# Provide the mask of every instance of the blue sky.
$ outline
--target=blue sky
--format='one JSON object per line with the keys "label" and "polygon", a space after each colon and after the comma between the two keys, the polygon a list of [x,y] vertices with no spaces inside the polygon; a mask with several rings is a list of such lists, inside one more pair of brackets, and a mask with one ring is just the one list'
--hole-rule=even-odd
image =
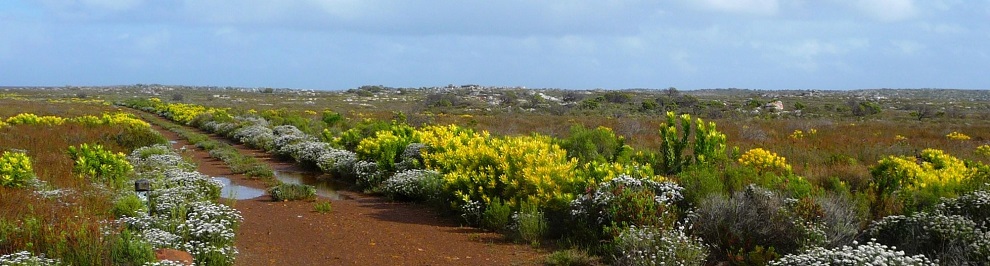
{"label": "blue sky", "polygon": [[346,89],[364,85],[411,87],[463,84],[585,89],[660,88],[702,89],[709,88],[792,89],[937,88],[990,89],[990,0],[767,0],[547,1],[512,0],[494,1],[266,0],[0,0],[0,85],[110,85],[145,83],[317,89]]}

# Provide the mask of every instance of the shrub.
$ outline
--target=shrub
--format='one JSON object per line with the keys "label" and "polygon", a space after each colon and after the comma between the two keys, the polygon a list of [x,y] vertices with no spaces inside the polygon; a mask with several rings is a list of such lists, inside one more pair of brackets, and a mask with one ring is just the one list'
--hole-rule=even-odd
{"label": "shrub", "polygon": [[945,199],[935,207],[936,212],[947,215],[958,215],[966,217],[974,222],[984,230],[990,229],[990,191],[984,190],[980,190],[952,199]]}
{"label": "shrub", "polygon": [[707,248],[699,238],[687,235],[682,229],[667,229],[652,227],[641,227],[631,226],[622,231],[616,239],[614,244],[615,254],[615,264],[620,265],[703,265],[708,254]]}
{"label": "shrub", "polygon": [[570,130],[570,136],[561,140],[561,147],[566,150],[569,157],[578,159],[579,163],[583,164],[591,162],[614,162],[625,149],[624,138],[615,134],[611,129],[603,126],[593,129],[588,129],[581,125],[573,125]]}
{"label": "shrub", "polygon": [[946,135],[946,139],[947,138],[951,140],[955,140],[962,141],[969,140],[972,138],[971,137],[965,134],[953,131],[953,132],[950,133]]}
{"label": "shrub", "polygon": [[399,158],[400,158],[399,162],[396,165],[396,170],[401,171],[415,169],[422,169],[424,165],[424,159],[422,155],[427,148],[425,144],[419,143],[411,143],[406,146]]}
{"label": "shrub", "polygon": [[242,127],[234,132],[233,137],[240,142],[245,144],[248,146],[269,151],[275,148],[275,138],[274,131],[266,125],[256,124],[253,125]]}
{"label": "shrub", "polygon": [[523,203],[520,211],[514,214],[513,217],[515,224],[514,226],[522,240],[529,242],[532,246],[537,246],[544,235],[545,235],[548,228],[546,219],[543,211],[540,211],[536,204]]}
{"label": "shrub", "polygon": [[983,157],[986,159],[990,159],[990,145],[985,145],[987,144],[979,146],[975,149],[975,154]]}
{"label": "shrub", "polygon": [[775,153],[760,148],[756,148],[750,150],[743,154],[737,161],[742,165],[754,168],[760,173],[772,172],[784,174],[791,173],[792,169],[790,165],[786,163],[786,158],[779,156]]}
{"label": "shrub", "polygon": [[947,265],[977,265],[990,259],[990,236],[979,229],[976,223],[962,216],[953,215],[932,214],[922,212],[907,216],[898,215],[885,217],[872,223],[864,233],[865,238],[876,239],[876,242],[887,245],[895,246],[907,253],[912,255],[921,254]]}
{"label": "shrub", "polygon": [[853,246],[843,246],[839,248],[827,249],[821,247],[817,247],[800,253],[787,255],[777,260],[771,261],[768,265],[777,266],[831,265],[841,266],[880,265],[928,266],[937,264],[923,255],[907,255],[902,251],[898,251],[896,247],[884,245],[872,241],[862,245],[856,245],[857,243],[853,241]]}
{"label": "shrub", "polygon": [[84,143],[76,147],[70,145],[68,152],[75,162],[74,172],[82,176],[87,176],[99,182],[103,182],[116,188],[122,188],[126,186],[128,179],[128,175],[133,169],[123,153],[114,153],[105,149],[102,145],[89,145]]}
{"label": "shrub", "polygon": [[307,200],[315,198],[316,194],[315,187],[303,184],[291,184],[285,183],[268,189],[268,193],[272,196],[273,200],[277,201],[290,200]]}
{"label": "shrub", "polygon": [[376,132],[373,136],[364,138],[360,141],[355,150],[360,159],[373,161],[377,163],[381,169],[388,171],[394,170],[396,162],[403,153],[408,145],[414,141],[413,136],[414,129],[408,125],[402,124],[395,124],[390,129]]}
{"label": "shrub", "polygon": [[156,260],[153,246],[143,239],[136,233],[130,230],[124,229],[117,237],[112,246],[111,253],[111,258],[115,264],[129,264],[138,265]]}
{"label": "shrub", "polygon": [[504,230],[509,223],[512,213],[511,206],[506,205],[501,200],[495,199],[485,209],[482,215],[482,226],[491,230],[498,231]]}
{"label": "shrub", "polygon": [[552,253],[545,258],[543,264],[549,266],[588,266],[601,265],[599,259],[590,255],[583,251],[576,249],[567,249],[563,250],[559,250]]}
{"label": "shrub", "polygon": [[684,187],[683,192],[685,200],[693,205],[697,206],[704,199],[712,195],[721,195],[729,192],[723,183],[721,171],[713,167],[701,166],[693,166],[682,172],[677,175],[678,183]]}
{"label": "shrub", "polygon": [[63,265],[60,260],[56,259],[52,259],[46,258],[44,254],[40,254],[36,256],[31,254],[31,252],[27,251],[20,251],[20,252],[9,254],[4,255],[0,255],[0,265],[19,266],[54,266]]}
{"label": "shrub", "polygon": [[328,213],[332,211],[332,202],[328,201],[319,201],[314,204],[314,208],[316,212],[323,214],[324,214]]}
{"label": "shrub", "polygon": [[357,161],[357,157],[355,153],[350,151],[337,149],[330,149],[317,158],[317,165],[323,172],[332,174],[344,178],[350,178],[354,177],[354,165]]}
{"label": "shrub", "polygon": [[658,182],[650,180],[639,179],[623,175],[602,184],[572,202],[572,214],[577,217],[582,217],[596,231],[606,230],[606,240],[617,235],[624,228],[631,226],[648,226],[664,228],[668,228],[677,220],[676,203],[682,199],[681,192],[683,188],[671,182]]}
{"label": "shrub", "polygon": [[[681,172],[683,168],[693,164],[700,164],[715,163],[724,159],[726,155],[726,136],[716,130],[716,124],[712,122],[706,123],[700,119],[695,120],[695,127],[693,147],[694,154],[684,154],[684,150],[691,144],[688,137],[692,135],[691,127],[692,121],[690,115],[684,114],[677,116],[672,112],[666,112],[666,122],[660,126],[661,148],[660,156],[662,163],[662,169],[669,174],[675,174]],[[680,127],[680,134],[678,130],[678,123]]]}
{"label": "shrub", "polygon": [[395,174],[384,181],[381,186],[381,191],[391,198],[405,198],[423,200],[430,200],[438,197],[442,189],[442,180],[438,172],[430,170],[407,170]]}
{"label": "shrub", "polygon": [[[893,198],[897,203],[902,205],[909,211],[915,211],[927,209],[938,202],[940,198],[945,197],[952,198],[973,188],[974,181],[979,181],[977,168],[970,168],[961,160],[936,149],[924,149],[917,158],[902,156],[890,156],[881,160],[870,169],[872,177],[871,188],[880,201]],[[875,215],[883,214],[878,210],[874,210]]]}
{"label": "shrub", "polygon": [[127,194],[119,198],[115,201],[113,206],[112,211],[115,217],[133,216],[137,216],[143,213],[147,213],[147,207],[143,201],[136,194],[132,193],[127,193]]}
{"label": "shrub", "polygon": [[357,184],[360,187],[374,191],[378,189],[381,182],[384,181],[385,175],[380,169],[377,163],[366,161],[357,161],[353,166],[356,178]]}
{"label": "shrub", "polygon": [[24,152],[14,152],[4,151],[2,155],[0,155],[0,186],[17,188],[22,187],[35,177],[32,166],[31,160]]}
{"label": "shrub", "polygon": [[694,228],[697,234],[704,239],[713,247],[714,253],[719,259],[733,261],[740,263],[764,263],[775,258],[780,254],[790,254],[802,249],[824,244],[825,236],[820,224],[806,220],[792,210],[792,205],[797,202],[751,184],[743,191],[734,193],[730,200],[719,196],[709,196],[697,209]]}

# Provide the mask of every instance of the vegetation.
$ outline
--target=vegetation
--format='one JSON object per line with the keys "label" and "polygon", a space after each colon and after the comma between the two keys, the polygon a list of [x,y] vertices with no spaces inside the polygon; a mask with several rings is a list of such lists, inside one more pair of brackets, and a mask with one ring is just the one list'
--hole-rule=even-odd
{"label": "vegetation", "polygon": [[[475,86],[412,89],[369,86],[345,92],[304,92],[288,90],[164,90],[136,85],[126,105],[211,132],[352,182],[369,193],[379,193],[396,200],[425,201],[465,218],[466,222],[502,232],[521,242],[578,248],[589,255],[555,254],[550,264],[594,264],[594,257],[617,264],[663,264],[798,265],[819,263],[823,257],[850,261],[866,255],[891,264],[927,264],[933,260],[964,265],[985,257],[987,214],[982,202],[990,174],[988,146],[990,109],[987,92],[940,90],[792,91],[708,90],[696,91],[662,90],[584,91],[492,89]],[[81,120],[50,112],[33,115],[4,114],[0,131],[44,132],[52,127],[105,128],[101,114]],[[119,131],[60,143],[63,157],[66,147],[97,144],[114,153],[130,151],[133,142],[117,136],[140,136]],[[188,138],[233,166],[240,164],[237,152],[202,135],[188,134]],[[107,198],[99,214],[123,216],[144,212],[127,196]],[[13,145],[3,151],[24,154],[34,166],[55,161],[32,148]],[[22,207],[0,232],[23,232],[8,228],[33,228],[35,220],[26,219]],[[279,198],[306,198],[308,188],[277,186]],[[138,89],[165,95],[183,95],[181,103],[162,101]],[[16,98],[45,98],[43,92],[2,99],[18,105],[31,101]],[[151,206],[152,214],[177,213],[181,210]],[[205,199],[215,194],[209,185],[197,185]],[[4,187],[5,192],[29,189],[31,182],[18,182],[20,188]],[[38,180],[51,180],[50,173],[34,168]],[[66,252],[31,250],[64,259]],[[122,244],[119,250],[142,249],[139,244]],[[133,165],[136,173],[159,166]],[[104,96],[88,90],[86,102]],[[205,260],[226,261],[207,254],[226,254],[203,252]],[[105,104],[70,103],[107,109]],[[110,247],[90,254],[114,253]],[[250,173],[256,167],[234,167]],[[215,236],[219,244],[229,239]],[[280,101],[278,106],[260,105]]]}

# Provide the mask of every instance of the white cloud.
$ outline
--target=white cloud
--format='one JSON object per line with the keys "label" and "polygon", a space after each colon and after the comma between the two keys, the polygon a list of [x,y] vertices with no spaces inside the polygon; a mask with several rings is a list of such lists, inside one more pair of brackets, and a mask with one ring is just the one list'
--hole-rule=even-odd
{"label": "white cloud", "polygon": [[737,13],[759,15],[776,15],[780,8],[780,3],[776,0],[701,0],[694,3],[704,8],[717,11],[732,13]]}
{"label": "white cloud", "polygon": [[904,54],[908,55],[912,55],[925,48],[925,45],[914,41],[906,40],[895,40],[890,42],[897,50]]}
{"label": "white cloud", "polygon": [[918,9],[912,0],[853,0],[851,4],[861,12],[868,16],[881,21],[888,22],[894,22],[909,19],[915,17],[918,13]]}

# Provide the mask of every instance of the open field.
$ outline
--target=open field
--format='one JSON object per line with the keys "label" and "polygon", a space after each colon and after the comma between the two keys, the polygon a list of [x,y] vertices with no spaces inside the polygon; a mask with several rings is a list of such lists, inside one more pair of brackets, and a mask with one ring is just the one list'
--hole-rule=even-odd
{"label": "open field", "polygon": [[[235,240],[222,237],[209,253],[187,245],[149,241],[148,231],[125,226],[105,235],[105,222],[121,219],[119,201],[126,194],[112,182],[97,186],[79,164],[66,149],[83,144],[101,144],[106,150],[128,154],[136,148],[165,141],[159,134],[109,124],[87,125],[74,117],[122,112],[168,127],[230,168],[255,169],[232,172],[253,174],[242,181],[266,188],[266,197],[301,201],[292,207],[339,213],[313,187],[325,182],[342,182],[372,198],[411,203],[410,209],[442,213],[442,221],[470,226],[503,235],[522,254],[550,253],[546,265],[685,263],[689,265],[804,265],[825,259],[883,257],[888,263],[960,265],[978,265],[990,260],[990,91],[937,90],[757,91],[733,89],[693,91],[663,90],[585,91],[490,88],[473,85],[426,88],[390,88],[372,85],[341,92],[148,85],[107,87],[0,88],[0,151],[25,153],[34,165],[30,172],[49,187],[77,191],[57,200],[38,196],[39,185],[1,187],[0,253],[7,254],[25,250],[73,264],[110,264],[153,261],[143,251],[165,247],[188,251],[203,265],[259,264],[257,255],[225,251]],[[297,186],[273,179],[270,164],[292,163],[296,169],[322,176]],[[70,119],[62,123],[25,123],[13,118],[22,112]],[[130,180],[144,175],[136,168],[110,180]],[[45,226],[27,230],[23,221],[44,221]],[[215,195],[201,198],[211,202],[224,202]],[[60,217],[71,217],[87,222],[63,222]],[[156,120],[165,118],[178,125],[169,126]],[[344,219],[327,217],[320,224]],[[531,259],[525,263],[544,263],[543,259]],[[438,263],[422,256],[422,263]]]}

